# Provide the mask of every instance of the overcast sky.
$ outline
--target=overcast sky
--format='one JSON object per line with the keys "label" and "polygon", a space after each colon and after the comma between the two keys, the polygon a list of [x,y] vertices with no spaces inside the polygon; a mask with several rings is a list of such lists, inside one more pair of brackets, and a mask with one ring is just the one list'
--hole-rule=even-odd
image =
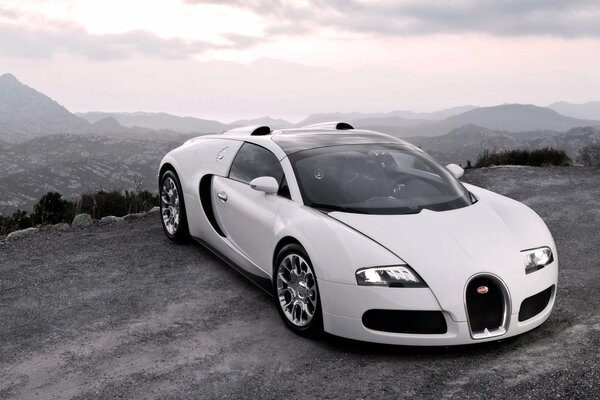
{"label": "overcast sky", "polygon": [[560,99],[577,103],[600,99],[600,2],[596,0],[507,0],[391,1],[179,0],[0,0],[0,73],[10,72],[23,82],[47,94],[73,111],[160,111],[228,121],[266,115],[297,120],[310,113],[338,111],[382,112],[401,109],[425,112],[465,104],[488,105],[519,102],[546,105]]}

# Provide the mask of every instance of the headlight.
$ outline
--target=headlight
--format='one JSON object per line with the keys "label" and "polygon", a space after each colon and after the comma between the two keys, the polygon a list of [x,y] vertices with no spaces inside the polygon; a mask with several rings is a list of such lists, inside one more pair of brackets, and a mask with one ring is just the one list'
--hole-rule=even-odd
{"label": "headlight", "polygon": [[398,266],[375,267],[359,269],[356,273],[356,278],[358,285],[395,287],[428,287],[416,272],[406,265],[400,265]]}
{"label": "headlight", "polygon": [[549,247],[541,247],[535,249],[523,250],[522,252],[525,258],[525,270],[526,274],[534,272],[546,266],[554,261],[552,252]]}

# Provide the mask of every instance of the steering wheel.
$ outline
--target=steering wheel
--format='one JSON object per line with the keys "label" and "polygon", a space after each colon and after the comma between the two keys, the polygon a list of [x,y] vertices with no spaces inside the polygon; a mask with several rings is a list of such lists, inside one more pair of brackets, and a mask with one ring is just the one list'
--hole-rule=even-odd
{"label": "steering wheel", "polygon": [[410,181],[414,179],[412,176],[408,175],[401,175],[391,180],[389,184],[388,184],[386,188],[386,192],[393,196],[400,193],[406,184]]}

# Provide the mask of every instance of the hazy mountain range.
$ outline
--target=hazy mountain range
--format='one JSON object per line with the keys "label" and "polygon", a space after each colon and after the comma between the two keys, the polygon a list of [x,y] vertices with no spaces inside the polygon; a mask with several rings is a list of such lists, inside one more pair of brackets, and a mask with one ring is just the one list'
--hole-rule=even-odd
{"label": "hazy mountain range", "polygon": [[211,133],[219,133],[231,128],[244,125],[268,125],[277,130],[334,120],[346,121],[358,128],[371,129],[402,137],[419,146],[444,163],[474,161],[483,149],[498,150],[550,146],[564,149],[574,159],[580,148],[589,143],[600,143],[600,102],[581,104],[555,103],[547,107],[519,104],[507,104],[490,107],[463,106],[429,113],[398,111],[382,113],[363,113],[359,112],[314,114],[297,123],[269,117],[235,121],[227,123],[192,117],[181,117],[164,113],[137,112],[133,113],[92,112],[75,115],[52,99],[18,81],[12,74],[0,75],[0,213],[13,212],[16,208],[29,209],[46,191],[55,190],[70,198],[91,190],[108,189],[128,189],[143,179],[143,187],[155,190],[158,163],[164,154],[190,137]]}

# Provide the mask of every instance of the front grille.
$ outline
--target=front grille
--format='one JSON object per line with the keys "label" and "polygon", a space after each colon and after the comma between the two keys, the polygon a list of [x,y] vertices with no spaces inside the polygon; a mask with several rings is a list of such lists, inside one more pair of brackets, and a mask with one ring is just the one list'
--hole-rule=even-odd
{"label": "front grille", "polygon": [[552,286],[541,292],[535,295],[529,297],[524,300],[521,304],[518,321],[521,322],[531,318],[535,316],[544,310],[550,301],[554,286],[553,284]]}
{"label": "front grille", "polygon": [[505,309],[506,307],[505,296],[499,283],[493,278],[484,276],[475,278],[467,285],[466,294],[466,303],[470,327],[472,334],[484,332],[485,330],[492,331],[502,327],[505,322]]}
{"label": "front grille", "polygon": [[447,332],[447,327],[445,319],[441,311],[424,311],[402,310],[379,310],[375,309],[366,311],[363,315],[362,320],[364,326],[370,329],[387,332],[414,334],[443,334]]}

